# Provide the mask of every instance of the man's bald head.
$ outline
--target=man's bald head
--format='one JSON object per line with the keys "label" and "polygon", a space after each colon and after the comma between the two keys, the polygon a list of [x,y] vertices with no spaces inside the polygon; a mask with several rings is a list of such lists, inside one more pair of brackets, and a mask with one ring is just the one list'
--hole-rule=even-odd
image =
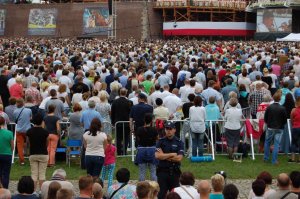
{"label": "man's bald head", "polygon": [[94,183],[92,189],[93,194],[95,199],[101,199],[103,196],[103,191],[102,186],[98,183]]}
{"label": "man's bald head", "polygon": [[280,188],[289,188],[290,183],[290,179],[288,175],[289,174],[283,173],[282,173],[278,175],[277,180],[277,186]]}
{"label": "man's bald head", "polygon": [[211,191],[210,183],[206,180],[201,180],[198,184],[197,190],[198,192],[201,196],[202,197],[207,195],[208,196]]}

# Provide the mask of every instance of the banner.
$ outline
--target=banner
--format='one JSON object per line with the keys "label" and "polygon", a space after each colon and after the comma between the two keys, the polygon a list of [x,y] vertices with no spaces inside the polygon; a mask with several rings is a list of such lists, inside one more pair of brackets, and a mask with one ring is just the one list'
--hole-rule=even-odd
{"label": "banner", "polygon": [[0,35],[4,35],[5,27],[5,19],[6,13],[4,9],[0,9]]}
{"label": "banner", "polygon": [[107,35],[109,30],[111,29],[111,19],[109,15],[109,9],[107,6],[103,7],[105,6],[101,7],[94,7],[86,8],[84,9],[83,18],[83,34],[94,35]]}
{"label": "banner", "polygon": [[282,9],[261,9],[257,11],[257,32],[291,32],[292,22],[292,9],[289,9],[286,8]]}
{"label": "banner", "polygon": [[57,9],[53,8],[51,9],[32,9],[30,10],[28,26],[28,35],[55,35],[56,26],[57,14]]}

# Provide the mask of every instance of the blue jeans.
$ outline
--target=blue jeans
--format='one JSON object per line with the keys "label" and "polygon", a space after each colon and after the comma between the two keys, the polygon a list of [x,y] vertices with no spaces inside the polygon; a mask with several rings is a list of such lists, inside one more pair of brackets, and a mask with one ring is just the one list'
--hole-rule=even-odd
{"label": "blue jeans", "polygon": [[139,181],[145,181],[146,175],[147,167],[149,164],[150,170],[150,177],[151,181],[157,181],[156,170],[156,166],[155,164],[147,163],[143,163],[138,165],[139,167]]}
{"label": "blue jeans", "polygon": [[11,168],[12,156],[10,155],[0,155],[0,181],[2,184],[4,188],[8,189],[9,181],[10,172]]}
{"label": "blue jeans", "polygon": [[195,133],[191,132],[192,142],[192,156],[197,156],[197,148],[198,150],[198,156],[203,156],[203,147],[204,147],[203,145],[204,133]]}
{"label": "blue jeans", "polygon": [[94,177],[99,177],[102,169],[102,167],[104,163],[104,157],[100,156],[94,156],[86,155],[85,158],[85,162],[87,171],[87,175],[88,174]]}
{"label": "blue jeans", "polygon": [[269,160],[270,150],[270,145],[273,139],[274,141],[274,148],[272,154],[272,164],[276,164],[277,162],[278,153],[279,149],[279,145],[280,145],[283,132],[283,129],[267,129],[266,134],[266,136],[264,146],[264,160]]}

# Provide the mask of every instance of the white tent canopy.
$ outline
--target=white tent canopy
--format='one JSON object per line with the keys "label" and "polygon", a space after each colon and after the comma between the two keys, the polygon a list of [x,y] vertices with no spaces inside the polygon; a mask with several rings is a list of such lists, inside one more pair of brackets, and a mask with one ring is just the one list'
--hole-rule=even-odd
{"label": "white tent canopy", "polygon": [[300,41],[300,33],[296,34],[297,33],[292,33],[283,38],[277,38],[276,41],[289,41],[293,42]]}

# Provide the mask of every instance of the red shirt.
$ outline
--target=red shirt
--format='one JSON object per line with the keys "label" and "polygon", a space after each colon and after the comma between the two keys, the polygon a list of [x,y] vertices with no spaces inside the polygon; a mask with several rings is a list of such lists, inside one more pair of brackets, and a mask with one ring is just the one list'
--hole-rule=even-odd
{"label": "red shirt", "polygon": [[296,107],[298,108],[293,109],[291,113],[292,124],[292,128],[300,128],[300,107]]}
{"label": "red shirt", "polygon": [[12,85],[9,89],[10,95],[12,97],[16,97],[14,98],[18,99],[23,97],[23,86],[20,84],[16,83]]}

